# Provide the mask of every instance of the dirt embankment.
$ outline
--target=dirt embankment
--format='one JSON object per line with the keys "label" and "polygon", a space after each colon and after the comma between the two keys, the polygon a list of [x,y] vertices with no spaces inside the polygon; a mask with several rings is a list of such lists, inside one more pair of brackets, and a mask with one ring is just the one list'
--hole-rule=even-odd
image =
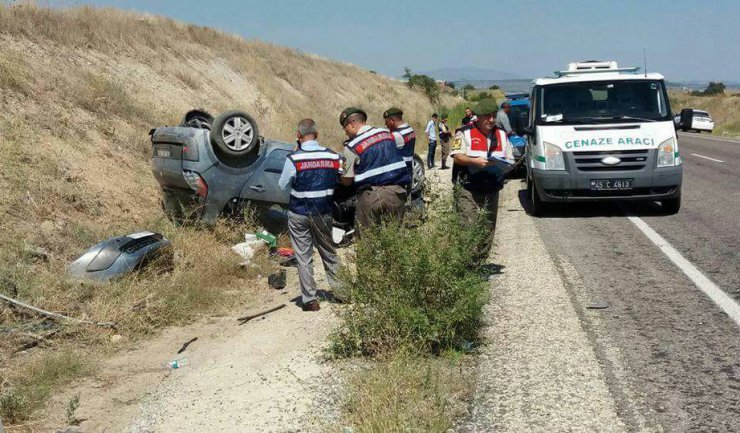
{"label": "dirt embankment", "polygon": [[[230,108],[243,108],[255,117],[264,136],[291,140],[295,123],[307,115],[317,120],[324,144],[337,148],[344,137],[336,119],[343,108],[354,104],[366,108],[374,124],[381,124],[380,113],[391,105],[402,106],[413,127],[420,128],[434,108],[425,95],[399,82],[350,65],[168,19],[108,9],[80,8],[60,11],[26,4],[0,7],[0,157],[3,167],[0,174],[0,291],[46,309],[93,320],[118,322],[118,335],[78,328],[48,329],[45,323],[0,304],[0,415],[25,420],[60,382],[89,370],[84,367],[101,348],[114,351],[166,325],[187,323],[204,314],[224,314],[235,307],[253,305],[254,295],[263,288],[253,278],[266,270],[239,270],[229,248],[246,228],[219,226],[214,232],[176,227],[162,218],[159,189],[150,171],[148,130],[163,124],[176,124],[186,110],[199,106],[214,113]],[[167,275],[146,275],[105,286],[82,284],[64,278],[64,266],[88,247],[106,237],[142,230],[161,231],[175,243],[176,268]],[[55,373],[36,381],[34,372],[48,370],[53,364]],[[29,341],[38,348],[20,353],[14,352]],[[452,105],[459,101],[444,95],[443,105]],[[49,359],[46,354],[62,351],[65,355]]]}

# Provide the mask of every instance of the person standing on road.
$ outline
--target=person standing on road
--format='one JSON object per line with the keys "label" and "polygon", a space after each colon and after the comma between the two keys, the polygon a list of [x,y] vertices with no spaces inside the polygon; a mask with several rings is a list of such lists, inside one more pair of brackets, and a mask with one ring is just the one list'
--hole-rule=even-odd
{"label": "person standing on road", "polygon": [[403,111],[399,108],[395,107],[391,107],[383,113],[383,116],[386,127],[390,130],[396,142],[397,147],[401,152],[403,159],[410,173],[413,177],[412,165],[415,148],[416,136],[415,132],[411,126],[403,120]]}
{"label": "person standing on road", "polygon": [[486,260],[493,241],[497,218],[499,191],[503,188],[503,178],[489,159],[493,156],[509,159],[511,151],[506,140],[500,140],[504,133],[496,134],[494,120],[498,107],[494,99],[484,99],[477,104],[475,111],[477,118],[474,122],[457,130],[451,149],[453,160],[452,182],[459,185],[455,192],[455,200],[456,208],[465,222],[471,224],[475,223],[480,211],[484,211],[487,236],[481,241],[475,254],[477,263],[482,263]]}
{"label": "person standing on road", "polygon": [[441,120],[439,124],[439,135],[441,146],[441,169],[448,169],[447,160],[450,154],[450,143],[452,134],[449,127],[447,123],[448,116],[445,112],[441,116]]}
{"label": "person standing on road", "polygon": [[511,107],[509,102],[504,102],[501,107],[496,116],[495,125],[497,129],[504,131],[507,136],[514,135],[510,122],[509,114]]}
{"label": "person standing on road", "polygon": [[360,108],[350,107],[341,112],[339,121],[349,139],[344,142],[345,169],[341,183],[348,186],[354,183],[357,187],[356,226],[359,235],[365,227],[382,222],[383,218],[403,219],[408,186],[411,182],[411,176],[391,131],[367,125],[367,113]]}
{"label": "person standing on road", "polygon": [[278,185],[284,190],[291,188],[288,215],[288,231],[297,261],[303,311],[318,311],[320,308],[317,297],[317,286],[313,273],[313,249],[315,245],[323,262],[329,285],[333,290],[337,285],[336,276],[340,265],[332,238],[332,217],[334,188],[338,184],[342,171],[340,154],[321,146],[317,143],[318,133],[315,122],[311,119],[304,119],[299,122],[297,130],[298,149],[287,157]]}
{"label": "person standing on road", "polygon": [[437,140],[437,119],[438,117],[436,113],[434,113],[431,120],[427,124],[425,130],[428,140],[428,144],[427,167],[430,169],[435,167],[434,160],[436,150]]}

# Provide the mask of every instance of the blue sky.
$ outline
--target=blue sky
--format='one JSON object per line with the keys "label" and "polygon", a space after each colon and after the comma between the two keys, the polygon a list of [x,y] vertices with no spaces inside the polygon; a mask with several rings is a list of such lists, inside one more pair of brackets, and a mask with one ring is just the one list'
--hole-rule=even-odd
{"label": "blue sky", "polygon": [[169,17],[283,45],[342,61],[346,61],[393,76],[401,75],[403,65],[417,71],[459,66],[474,66],[511,72],[528,78],[550,74],[572,60],[597,59],[614,59],[625,65],[642,65],[643,47],[647,50],[649,70],[661,72],[670,80],[711,80],[740,81],[740,0],[649,0],[599,1],[595,0],[527,1],[502,1],[378,0],[374,1],[306,0],[223,0],[219,1],[175,0],[66,0],[63,4],[92,4],[132,9]]}

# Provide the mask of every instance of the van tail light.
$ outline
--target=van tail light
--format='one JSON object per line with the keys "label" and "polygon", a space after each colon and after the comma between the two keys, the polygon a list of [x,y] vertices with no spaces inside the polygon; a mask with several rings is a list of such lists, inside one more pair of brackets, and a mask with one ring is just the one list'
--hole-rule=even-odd
{"label": "van tail light", "polygon": [[195,191],[197,195],[201,197],[206,198],[208,193],[208,186],[199,173],[191,171],[184,170],[183,175],[186,181],[191,188]]}

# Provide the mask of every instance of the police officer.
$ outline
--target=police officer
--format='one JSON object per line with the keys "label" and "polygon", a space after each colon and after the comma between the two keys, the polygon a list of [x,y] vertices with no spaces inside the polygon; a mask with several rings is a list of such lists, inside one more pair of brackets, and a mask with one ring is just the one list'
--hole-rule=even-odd
{"label": "police officer", "polygon": [[391,107],[383,113],[383,116],[386,127],[390,130],[396,142],[397,147],[401,150],[402,157],[410,173],[413,177],[412,167],[416,141],[416,136],[415,132],[411,126],[403,120],[403,111],[399,108],[395,107]]}
{"label": "police officer", "polygon": [[358,191],[356,214],[356,226],[360,234],[364,227],[378,223],[384,218],[402,219],[407,195],[407,187],[411,180],[409,171],[395,140],[389,130],[367,126],[367,113],[360,108],[350,107],[341,112],[339,121],[349,139],[344,142],[345,170],[341,180],[344,185],[350,185],[354,183]]}
{"label": "police officer", "polygon": [[457,210],[465,221],[472,224],[479,215],[479,211],[484,210],[487,235],[480,243],[475,259],[480,264],[486,260],[492,243],[495,230],[498,206],[499,191],[503,188],[503,176],[489,159],[494,156],[511,160],[511,150],[505,135],[502,131],[497,132],[495,128],[495,117],[498,107],[494,99],[483,99],[474,109],[477,117],[473,122],[458,129],[455,135],[451,150],[453,161],[452,181],[461,186],[456,191],[455,201]]}
{"label": "police officer", "polygon": [[318,133],[315,123],[312,119],[304,119],[299,122],[297,134],[298,149],[289,155],[285,163],[279,184],[283,190],[291,186],[288,217],[289,235],[297,261],[303,311],[316,311],[320,309],[317,297],[317,287],[313,274],[313,249],[315,245],[321,257],[330,287],[336,288],[336,274],[340,265],[332,239],[332,217],[334,188],[338,183],[342,171],[340,154],[319,145],[317,141]]}

